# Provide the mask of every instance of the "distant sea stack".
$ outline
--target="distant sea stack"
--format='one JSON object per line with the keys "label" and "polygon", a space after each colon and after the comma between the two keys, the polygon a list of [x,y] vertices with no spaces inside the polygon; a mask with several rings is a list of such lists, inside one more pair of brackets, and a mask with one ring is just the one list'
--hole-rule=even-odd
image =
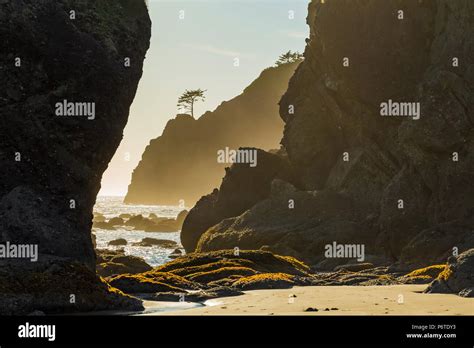
{"label": "distant sea stack", "polygon": [[191,206],[203,195],[219,185],[228,163],[217,163],[217,150],[236,150],[242,146],[258,147],[266,150],[278,149],[283,129],[283,123],[279,116],[278,103],[288,86],[288,82],[299,63],[289,63],[276,67],[268,68],[238,96],[231,100],[224,102],[212,112],[207,112],[198,119],[182,114],[169,121],[161,136],[151,141],[145,150],[142,159],[133,173],[132,180],[125,198],[125,203],[178,205],[183,200],[186,206]]}
{"label": "distant sea stack", "polygon": [[[38,245],[39,253],[37,263],[22,258],[0,260],[0,312],[21,314],[31,310],[59,311],[68,310],[88,310],[111,306],[104,296],[108,289],[95,277],[95,254],[91,238],[92,213],[102,176],[122,138],[123,132],[142,72],[143,61],[149,46],[151,31],[151,21],[144,1],[132,0],[103,1],[33,0],[0,1],[0,86],[0,159],[2,167],[0,171],[0,244]],[[73,304],[67,300],[72,292],[76,294],[77,302]]]}
{"label": "distant sea stack", "polygon": [[[308,23],[311,30],[303,61],[290,81],[288,90],[280,102],[280,113],[285,123],[282,141],[289,163],[297,178],[297,182],[273,180],[265,200],[251,201],[234,216],[215,216],[226,199],[238,200],[249,195],[246,185],[225,189],[225,185],[200,201],[190,212],[183,226],[181,240],[192,239],[197,251],[207,251],[223,249],[265,249],[284,255],[291,255],[320,268],[332,268],[344,259],[327,259],[324,248],[335,241],[339,244],[365,246],[366,261],[370,256],[370,262],[399,263],[408,267],[413,267],[445,262],[447,257],[474,247],[474,135],[473,128],[474,106],[472,56],[474,48],[474,2],[469,0],[447,1],[442,0],[418,2],[409,0],[368,1],[364,0],[334,0],[323,3],[313,0],[309,7]],[[239,165],[240,170],[230,169],[223,181],[241,182],[235,173],[248,179],[257,169]],[[294,106],[294,114],[289,113],[290,106]],[[260,168],[257,177],[263,177]]]}

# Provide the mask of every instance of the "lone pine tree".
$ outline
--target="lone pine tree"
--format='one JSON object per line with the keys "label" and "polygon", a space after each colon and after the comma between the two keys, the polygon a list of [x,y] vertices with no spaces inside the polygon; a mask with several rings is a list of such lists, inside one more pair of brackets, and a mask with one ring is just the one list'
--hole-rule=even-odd
{"label": "lone pine tree", "polygon": [[279,66],[285,64],[293,63],[303,59],[303,55],[301,53],[297,52],[292,52],[290,49],[289,51],[279,56],[278,60],[276,61],[276,65]]}
{"label": "lone pine tree", "polygon": [[204,92],[205,94],[206,90],[196,89],[198,90],[185,90],[185,91],[178,100],[178,104],[177,105],[179,109],[183,109],[190,113],[193,118],[194,116],[194,103],[199,100],[204,101],[205,97]]}

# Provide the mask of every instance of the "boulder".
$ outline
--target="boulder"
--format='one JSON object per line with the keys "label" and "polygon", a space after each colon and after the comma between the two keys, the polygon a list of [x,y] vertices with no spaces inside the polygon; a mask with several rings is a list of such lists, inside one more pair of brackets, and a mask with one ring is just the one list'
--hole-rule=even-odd
{"label": "boulder", "polygon": [[93,214],[93,222],[105,222],[106,219],[103,214],[95,212]]}
{"label": "boulder", "polygon": [[167,256],[171,259],[175,259],[182,256],[183,252],[182,253],[181,249],[176,249],[169,255]]}
{"label": "boulder", "polygon": [[285,289],[290,288],[296,285],[293,276],[283,273],[271,273],[269,274],[265,273],[241,278],[234,282],[233,286],[239,289],[244,290],[271,289]]}
{"label": "boulder", "polygon": [[441,265],[435,265],[426,267],[419,269],[414,270],[407,274],[398,278],[399,281],[405,284],[428,284],[438,277],[438,276],[446,267],[445,263]]}
{"label": "boulder", "polygon": [[127,245],[128,243],[125,239],[121,238],[117,239],[116,239],[109,242],[108,245],[116,246],[120,246]]}
{"label": "boulder", "polygon": [[184,277],[188,277],[199,272],[208,272],[225,267],[247,267],[261,273],[284,273],[301,276],[309,276],[311,273],[310,268],[302,262],[292,257],[277,255],[270,252],[257,250],[241,250],[237,253],[233,250],[221,250],[204,253],[195,253],[187,254],[177,259],[156,268],[157,271],[164,272],[169,272],[180,275]]}
{"label": "boulder", "polygon": [[99,275],[103,277],[108,277],[121,274],[133,274],[146,272],[152,269],[150,265],[146,263],[144,259],[136,256],[129,255],[125,255],[124,251],[97,250],[97,264],[96,268]]}
{"label": "boulder", "polygon": [[115,228],[114,226],[109,224],[108,222],[104,221],[102,222],[93,222],[92,228],[93,227],[98,229],[109,230],[115,230]]}
{"label": "boulder", "polygon": [[270,196],[272,180],[278,178],[290,182],[295,182],[293,175],[288,163],[283,157],[257,149],[249,149],[256,151],[257,164],[254,168],[244,163],[234,164],[228,169],[219,190],[214,190],[210,195],[202,197],[189,213],[184,221],[181,232],[181,241],[186,251],[191,252],[195,250],[198,241],[202,234],[210,227],[218,223],[224,219],[238,216],[258,202]]}
{"label": "boulder", "polygon": [[122,218],[118,217],[113,217],[115,218],[111,218],[108,222],[109,225],[116,226],[116,225],[120,226],[124,225],[124,220]]}
{"label": "boulder", "polygon": [[[293,258],[276,255],[269,252],[259,251],[241,251],[237,256],[232,249],[218,252],[188,254],[149,271],[137,274],[123,274],[108,279],[111,285],[127,293],[137,294],[142,299],[180,301],[185,294],[185,301],[195,301],[200,302],[210,298],[236,295],[241,294],[240,289],[263,288],[285,288],[291,285],[310,285],[315,279],[307,265]],[[249,279],[240,283],[236,283],[239,279]]]}
{"label": "boulder", "polygon": [[97,264],[99,264],[105,262],[110,262],[114,257],[119,256],[124,256],[125,252],[123,248],[121,249],[113,249],[115,250],[107,249],[96,249],[96,260]]}
{"label": "boulder", "polygon": [[[229,218],[210,228],[201,236],[196,251],[201,252],[232,248],[247,249],[253,249],[269,246],[271,251],[279,254],[292,256],[312,265],[316,264],[327,259],[325,253],[326,245],[331,244],[335,241],[340,244],[360,244],[365,246],[365,253],[374,253],[374,242],[373,231],[362,222],[357,223],[356,204],[346,195],[327,190],[318,192],[307,192],[301,191],[273,196],[260,202],[239,216],[233,218]],[[332,270],[336,265],[330,264],[326,270]],[[342,259],[335,259],[339,265]]]}
{"label": "boulder", "polygon": [[[40,311],[48,315],[56,314],[110,310],[140,311],[144,309],[141,300],[125,294],[99,277],[87,267],[77,262],[71,262],[66,259],[45,256],[35,263],[11,262],[0,262],[0,315],[26,315],[35,311]],[[69,298],[72,293],[80,300],[72,303],[63,299]]]}
{"label": "boulder", "polygon": [[449,257],[447,266],[444,269],[428,287],[425,291],[425,293],[453,293],[463,297],[474,297],[474,249],[470,249],[456,257]]}
{"label": "boulder", "polygon": [[131,226],[135,228],[135,229],[139,229],[144,230],[144,228],[148,225],[153,223],[152,221],[148,219],[143,217],[143,215],[139,214],[140,215],[136,215],[129,218],[125,223],[126,226]]}
{"label": "boulder", "polygon": [[175,241],[162,239],[150,238],[143,238],[141,242],[134,243],[131,245],[144,247],[159,246],[165,248],[172,248],[177,246],[177,244]]}
{"label": "boulder", "polygon": [[152,270],[147,272],[133,275],[129,274],[118,275],[109,279],[109,283],[113,286],[127,293],[145,293],[168,292],[177,292],[181,293],[186,292],[187,289],[192,290],[197,289],[197,284],[177,275]]}

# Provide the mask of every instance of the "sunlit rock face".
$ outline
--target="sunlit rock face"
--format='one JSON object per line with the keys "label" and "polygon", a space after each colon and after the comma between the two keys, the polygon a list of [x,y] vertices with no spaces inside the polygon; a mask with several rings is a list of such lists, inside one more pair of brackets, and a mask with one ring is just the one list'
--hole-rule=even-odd
{"label": "sunlit rock face", "polygon": [[[385,257],[386,262],[402,261],[406,265],[418,265],[444,261],[454,250],[463,251],[473,246],[474,168],[473,110],[474,106],[472,57],[474,52],[473,1],[347,0],[334,0],[323,3],[312,0],[307,20],[310,27],[310,37],[304,54],[305,58],[290,81],[288,90],[280,102],[280,115],[286,123],[282,143],[303,189],[315,194],[299,194],[272,195],[240,215],[209,228],[197,245],[202,251],[241,246],[252,248],[268,247],[274,252],[296,256],[312,264],[324,261],[324,246],[333,241],[366,245],[366,253]],[[288,208],[289,199],[295,199],[294,210]],[[232,194],[239,195],[244,188]]]}
{"label": "sunlit rock face", "polygon": [[102,175],[121,140],[123,132],[142,72],[143,59],[148,48],[151,32],[151,22],[144,1],[128,0],[111,1],[33,0],[0,1],[0,152],[0,242],[38,244],[40,254],[39,263],[45,257],[63,257],[95,269],[95,256],[91,240],[92,211],[99,188]]}
{"label": "sunlit rock face", "polygon": [[[307,21],[311,28],[311,36],[305,52],[305,60],[291,81],[289,89],[281,103],[281,114],[286,123],[283,143],[293,164],[298,170],[307,189],[333,189],[347,193],[359,206],[362,216],[372,214],[378,216],[376,227],[379,248],[384,249],[389,256],[409,263],[429,259],[433,261],[446,258],[453,247],[465,250],[470,242],[464,226],[462,231],[454,225],[474,225],[470,219],[474,202],[474,186],[466,184],[474,179],[473,135],[472,126],[474,97],[471,90],[474,77],[471,62],[474,49],[472,13],[474,5],[471,1],[354,1],[336,0],[323,4],[313,1]],[[416,102],[420,113],[396,117],[383,117],[382,105],[389,102]],[[420,240],[429,240],[429,233],[437,235],[437,241],[425,251]],[[286,108],[294,103],[295,115],[289,115]],[[416,240],[417,250],[411,250]]]}
{"label": "sunlit rock face", "polygon": [[218,160],[218,152],[226,149],[235,150],[242,146],[258,147],[266,150],[279,148],[283,125],[278,113],[278,102],[287,88],[289,80],[300,62],[296,62],[266,69],[241,94],[230,100],[224,102],[213,111],[208,111],[197,119],[189,115],[181,114],[168,122],[161,136],[152,140],[145,150],[139,164],[134,170],[125,201],[132,204],[148,204],[193,206],[201,196],[219,186],[228,164]]}

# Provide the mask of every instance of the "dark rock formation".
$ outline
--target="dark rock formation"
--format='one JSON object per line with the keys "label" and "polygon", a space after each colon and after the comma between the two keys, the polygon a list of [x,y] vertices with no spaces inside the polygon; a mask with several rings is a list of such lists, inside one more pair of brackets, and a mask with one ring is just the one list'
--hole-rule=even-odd
{"label": "dark rock formation", "polygon": [[303,263],[291,257],[286,257],[274,254],[264,251],[241,251],[237,253],[233,250],[223,250],[219,251],[204,253],[195,253],[189,254],[158,267],[154,270],[161,272],[168,272],[185,277],[196,275],[197,272],[209,272],[226,267],[248,267],[260,273],[284,273],[301,276],[307,276],[311,273],[309,267]]}
{"label": "dark rock formation", "polygon": [[115,218],[111,218],[108,222],[110,225],[115,226],[117,225],[120,226],[124,224],[124,220],[122,218],[118,217],[113,217]]}
{"label": "dark rock formation", "polygon": [[175,259],[181,256],[182,256],[183,253],[181,249],[178,248],[176,249],[169,255],[168,254],[168,258],[173,259]]}
{"label": "dark rock formation", "polygon": [[[142,72],[142,63],[149,44],[151,22],[144,1],[120,0],[111,2],[55,0],[19,0],[0,2],[0,86],[0,163],[0,242],[38,244],[40,253],[38,269],[48,267],[41,262],[48,256],[72,260],[95,271],[95,256],[91,239],[92,212],[102,176],[120,141]],[[56,104],[65,101],[76,103],[95,103],[95,114],[86,116],[57,116]],[[125,66],[125,58],[130,58],[130,67]],[[17,276],[21,278],[24,274],[19,267]],[[75,19],[71,19],[71,11],[75,11]],[[75,276],[67,275],[72,283]],[[26,285],[25,291],[32,289]]]}
{"label": "dark rock formation", "polygon": [[282,273],[266,273],[264,274],[260,274],[239,279],[232,285],[243,290],[271,289],[284,289],[293,287],[295,284],[294,277],[290,275]]}
{"label": "dark rock formation", "polygon": [[140,300],[126,295],[103,280],[87,267],[80,263],[57,257],[44,256],[41,262],[35,263],[28,263],[13,261],[0,265],[0,315],[25,315],[39,310],[47,314],[70,312],[84,312],[117,309],[138,311],[144,309]]}
{"label": "dark rock formation", "polygon": [[116,246],[120,246],[127,245],[128,243],[125,239],[121,238],[117,239],[116,239],[109,242],[108,245]]}
{"label": "dark rock formation", "polygon": [[[185,296],[184,300],[200,302],[210,298],[225,296],[233,296],[241,294],[240,289],[275,288],[285,288],[295,285],[309,285],[316,280],[311,273],[309,267],[294,258],[275,255],[269,252],[261,251],[244,251],[236,255],[233,250],[225,250],[216,252],[189,254],[147,272],[136,274],[124,274],[107,279],[111,285],[127,293],[139,294],[140,298],[167,301],[180,301]],[[152,296],[142,294],[154,293]]]}
{"label": "dark rock formation", "polygon": [[[473,247],[474,168],[473,93],[474,71],[470,63],[474,49],[474,33],[473,2],[467,0],[449,1],[443,0],[415,2],[408,0],[369,1],[335,0],[324,3],[315,0],[310,4],[308,20],[311,32],[303,61],[290,81],[289,88],[280,103],[280,115],[286,123],[282,143],[301,187],[308,192],[278,192],[238,215],[228,216],[203,234],[198,245],[199,252],[224,248],[258,249],[263,246],[277,253],[295,256],[310,264],[320,263],[324,258],[324,245],[329,242],[364,244],[366,253],[384,256],[388,262],[401,262],[406,269],[443,262],[455,246],[460,252]],[[420,117],[381,117],[381,102],[420,103]],[[200,221],[211,222],[217,220],[213,201],[215,193],[203,204],[198,204]],[[227,194],[233,199],[248,193],[242,188]],[[289,199],[294,199],[295,209],[289,208]]]}
{"label": "dark rock formation", "polygon": [[434,264],[447,259],[452,255],[454,250],[465,251],[474,246],[474,215],[463,219],[459,219],[445,223],[441,223],[427,229],[423,230],[412,239],[408,245],[403,248],[400,259],[402,264],[407,265],[411,268],[418,267],[429,264]]}
{"label": "dark rock formation", "polygon": [[119,275],[109,279],[109,283],[113,286],[120,289],[125,292],[134,294],[141,293],[177,292],[182,292],[186,289],[195,289],[195,284],[181,277],[170,274],[151,271],[145,273],[133,275],[127,274]]}
{"label": "dark rock formation", "polygon": [[448,264],[445,268],[429,286],[425,291],[427,293],[454,293],[464,297],[474,297],[474,249],[470,249],[456,257],[450,257],[448,260]]}
{"label": "dark rock formation", "polygon": [[438,277],[438,276],[446,267],[445,263],[441,265],[435,265],[426,267],[421,269],[417,269],[403,276],[398,278],[398,280],[405,284],[428,284]]}
{"label": "dark rock formation", "polygon": [[408,274],[392,271],[387,267],[371,267],[367,262],[364,266],[352,265],[352,270],[342,269],[333,272],[313,273],[309,267],[295,258],[282,256],[263,251],[241,251],[237,254],[234,250],[221,250],[207,253],[191,253],[146,272],[138,274],[124,274],[108,278],[111,285],[127,293],[133,294],[144,300],[202,302],[211,298],[240,295],[244,290],[267,289],[283,289],[300,286],[318,285],[322,286],[363,285],[425,284],[437,276],[444,269],[445,265],[437,265],[413,271]]}
{"label": "dark rock formation", "polygon": [[150,247],[156,245],[165,248],[173,248],[177,247],[177,243],[175,241],[163,239],[149,238],[143,238],[140,242],[134,243],[132,244],[135,246]]}
{"label": "dark rock formation", "polygon": [[[269,196],[271,189],[271,182],[277,178],[291,182],[295,180],[291,169],[287,161],[278,155],[269,153],[258,149],[253,149],[257,151],[257,164],[254,168],[248,164],[238,163],[234,164],[226,170],[226,175],[223,180],[219,190],[215,189],[210,195],[202,197],[192,210],[189,213],[184,221],[181,233],[181,242],[188,253],[195,250],[198,241],[202,234],[210,227],[227,218],[239,215],[263,199]],[[218,249],[229,249],[239,245],[236,244],[228,247]]]}
{"label": "dark rock formation", "polygon": [[[186,217],[188,213],[185,209],[178,214],[177,219],[158,217],[154,214],[150,214],[148,218],[144,217],[140,214],[135,216],[131,216],[128,220],[123,222],[122,225],[128,226],[132,226],[135,230],[142,230],[146,232],[178,232],[182,227],[183,222]],[[112,220],[117,219],[115,218],[106,223],[102,222],[98,222],[93,225],[97,227],[108,229],[112,224]]]}
{"label": "dark rock formation", "polygon": [[133,274],[145,272],[150,270],[153,268],[148,264],[147,264],[143,258],[125,254],[123,250],[112,250],[100,249],[96,250],[97,258],[97,267],[96,265],[97,272],[100,276],[105,277],[122,274]]}
{"label": "dark rock formation", "polygon": [[[360,225],[353,222],[355,218],[354,213],[355,204],[344,195],[329,191],[323,191],[318,193],[300,191],[287,195],[273,195],[269,198],[258,203],[240,216],[229,218],[210,228],[200,238],[197,248],[199,252],[237,247],[241,249],[257,249],[265,245],[269,246],[270,250],[279,254],[294,256],[304,261],[314,264],[325,260],[324,253],[324,246],[335,241],[339,243],[349,243],[373,245],[367,230],[362,230]],[[294,207],[289,209],[289,200],[295,201]]]}
{"label": "dark rock formation", "polygon": [[[323,5],[312,2],[308,19],[311,30],[311,37],[305,53],[305,60],[292,79],[288,91],[281,101],[281,114],[286,123],[283,144],[306,189],[323,189],[328,187],[345,192],[354,199],[363,214],[378,216],[378,246],[386,250],[387,255],[399,260],[404,247],[410,248],[412,239],[425,229],[449,222],[466,219],[474,204],[474,186],[466,184],[474,180],[473,142],[472,123],[474,99],[471,89],[474,73],[469,64],[474,48],[472,16],[464,14],[473,12],[474,6],[470,1],[436,1],[426,2],[398,1],[353,1],[337,0]],[[380,103],[390,99],[402,102],[406,101],[421,102],[421,116],[419,120],[403,117],[380,117]],[[444,261],[446,251],[461,245],[469,234],[465,228],[463,233],[452,234],[450,240],[423,254],[427,263]],[[295,108],[295,115],[288,115],[287,108],[292,103]],[[461,156],[458,162],[452,160],[453,152],[458,152]],[[342,66],[344,56],[350,59],[349,67]],[[453,57],[464,63],[453,68]],[[343,152],[349,152],[349,162],[343,162]],[[404,209],[398,209],[398,199],[404,199]],[[398,10],[404,11],[404,20],[398,19]],[[407,263],[415,260],[406,258]]]}
{"label": "dark rock formation", "polygon": [[160,137],[151,141],[144,153],[141,161],[134,171],[125,202],[130,203],[163,204],[178,205],[181,199],[190,207],[204,194],[217,187],[224,173],[225,164],[217,162],[217,151],[227,147],[235,150],[242,146],[253,146],[268,150],[279,147],[283,124],[278,115],[278,102],[287,88],[289,79],[294,72],[297,62],[267,69],[241,94],[230,101],[223,102],[214,112],[207,112],[197,120],[188,115],[179,115],[168,123]]}

